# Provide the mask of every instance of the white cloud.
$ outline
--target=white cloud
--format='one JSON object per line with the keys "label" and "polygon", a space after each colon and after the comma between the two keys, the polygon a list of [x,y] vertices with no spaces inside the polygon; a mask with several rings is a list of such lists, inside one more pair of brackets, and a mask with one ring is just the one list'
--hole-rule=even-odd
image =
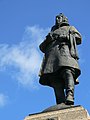
{"label": "white cloud", "polygon": [[18,44],[15,44],[11,46],[8,44],[0,44],[0,70],[6,71],[7,70],[11,68],[12,68],[13,72],[13,73],[12,77],[17,80],[20,84],[27,87],[27,86],[30,87],[30,86],[35,87],[36,79],[36,77],[38,81],[38,74],[40,66],[41,61],[41,57],[38,47],[41,42],[42,41],[49,30],[48,28],[46,29],[38,28],[40,27],[36,26],[28,27],[30,26],[26,27],[25,32],[23,36],[23,40]]}
{"label": "white cloud", "polygon": [[8,99],[8,97],[1,93],[0,94],[0,107],[4,107],[7,103]]}

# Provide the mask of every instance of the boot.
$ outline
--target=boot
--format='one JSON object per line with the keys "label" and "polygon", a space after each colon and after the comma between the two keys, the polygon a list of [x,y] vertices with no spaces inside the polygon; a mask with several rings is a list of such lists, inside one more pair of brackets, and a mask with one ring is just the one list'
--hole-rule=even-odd
{"label": "boot", "polygon": [[64,72],[65,88],[66,90],[66,104],[69,105],[74,105],[74,80],[72,72],[70,69],[66,69]]}
{"label": "boot", "polygon": [[74,96],[72,92],[73,91],[68,91],[66,95],[66,105],[74,105]]}

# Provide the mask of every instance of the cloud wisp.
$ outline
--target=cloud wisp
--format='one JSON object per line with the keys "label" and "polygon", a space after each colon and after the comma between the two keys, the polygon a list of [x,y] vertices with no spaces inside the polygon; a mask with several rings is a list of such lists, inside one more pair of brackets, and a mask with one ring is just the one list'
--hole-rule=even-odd
{"label": "cloud wisp", "polygon": [[7,103],[8,101],[8,97],[5,95],[1,93],[0,94],[0,107],[4,107]]}
{"label": "cloud wisp", "polygon": [[11,45],[7,44],[0,44],[0,70],[3,70],[3,72],[7,72],[9,70],[7,69],[13,70],[13,74],[10,76],[12,77],[18,81],[18,83],[19,83],[25,87],[30,87],[35,88],[36,79],[38,79],[38,74],[41,61],[41,55],[39,50],[38,47],[41,41],[43,41],[43,40],[45,36],[49,30],[48,28],[46,29],[39,28],[38,26],[31,26],[33,27],[27,26],[29,27],[26,27],[23,37],[22,41],[20,43]]}

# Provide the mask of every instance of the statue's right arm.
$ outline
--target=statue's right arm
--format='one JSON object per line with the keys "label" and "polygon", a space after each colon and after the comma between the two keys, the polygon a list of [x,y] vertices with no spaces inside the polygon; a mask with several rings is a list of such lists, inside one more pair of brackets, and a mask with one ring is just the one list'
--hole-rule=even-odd
{"label": "statue's right arm", "polygon": [[46,40],[44,40],[39,46],[40,50],[44,53],[45,53],[46,49],[45,50],[46,46]]}
{"label": "statue's right arm", "polygon": [[51,29],[51,32],[49,32],[45,39],[39,46],[40,50],[44,53],[45,53],[47,47],[54,39],[54,37],[52,36],[54,29],[55,31],[55,27],[54,25]]}
{"label": "statue's right arm", "polygon": [[48,45],[53,41],[52,35],[49,33],[46,37],[46,38],[39,46],[40,49],[44,54],[46,50]]}

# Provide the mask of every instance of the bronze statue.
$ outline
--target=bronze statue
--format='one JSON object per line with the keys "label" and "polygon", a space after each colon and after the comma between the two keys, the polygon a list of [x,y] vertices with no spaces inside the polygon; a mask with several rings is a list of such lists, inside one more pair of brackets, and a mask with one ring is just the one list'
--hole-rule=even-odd
{"label": "bronze statue", "polygon": [[40,81],[39,79],[40,84],[49,86],[54,88],[54,90],[56,98],[56,103],[59,104],[63,103],[67,105],[74,105],[74,89],[75,85],[79,83],[79,82],[77,79],[81,73],[78,63],[78,59],[79,59],[77,51],[77,45],[81,44],[81,40],[82,40],[80,33],[78,32],[74,26],[70,26],[67,17],[63,15],[65,14],[60,13],[60,14],[56,16],[56,21],[55,25],[51,28],[51,30],[46,37],[46,39],[39,45],[40,49],[44,54],[44,55],[40,71]]}

